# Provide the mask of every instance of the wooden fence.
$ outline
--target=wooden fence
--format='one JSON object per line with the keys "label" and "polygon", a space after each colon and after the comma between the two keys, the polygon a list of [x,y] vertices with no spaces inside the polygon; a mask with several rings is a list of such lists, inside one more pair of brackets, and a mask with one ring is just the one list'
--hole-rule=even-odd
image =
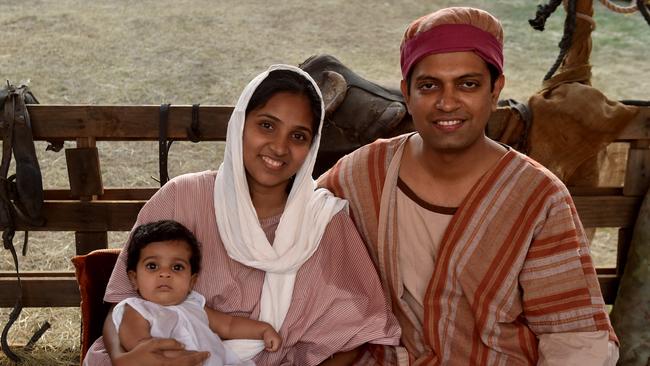
{"label": "wooden fence", "polygon": [[[44,227],[32,227],[21,221],[17,221],[17,230],[44,231],[75,231],[76,252],[81,255],[107,246],[107,231],[130,231],[141,206],[156,192],[157,188],[139,188],[103,187],[96,141],[158,141],[159,106],[28,105],[35,140],[57,140],[76,141],[76,148],[66,149],[65,155],[70,181],[70,189],[46,190],[43,212],[47,222]],[[640,114],[619,137],[618,141],[630,143],[624,188],[585,188],[569,187],[584,226],[588,228],[607,227],[619,228],[616,268],[597,268],[599,279],[606,303],[613,303],[624,266],[634,224],[642,200],[650,184],[650,108],[643,108]],[[73,272],[23,272],[23,299],[25,307],[78,307],[80,302],[78,288]],[[200,106],[200,136],[203,141],[225,141],[227,122],[233,107],[225,106]],[[192,120],[192,106],[171,106],[169,114],[167,138],[181,141],[188,140],[186,131]],[[14,272],[0,272],[0,307],[14,306],[16,285]],[[506,109],[498,109],[497,114],[513,113]]]}

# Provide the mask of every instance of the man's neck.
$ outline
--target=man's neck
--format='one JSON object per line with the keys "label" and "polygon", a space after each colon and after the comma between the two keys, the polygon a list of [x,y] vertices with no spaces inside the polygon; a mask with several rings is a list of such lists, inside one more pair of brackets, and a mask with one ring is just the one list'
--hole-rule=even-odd
{"label": "man's neck", "polygon": [[463,199],[480,178],[506,153],[507,149],[489,138],[485,137],[468,148],[460,151],[448,151],[431,149],[426,146],[420,136],[416,134],[409,139],[402,160],[399,174],[402,179],[419,197],[432,204],[442,206],[455,207],[459,206]]}
{"label": "man's neck", "polygon": [[416,134],[417,139],[414,142],[414,157],[425,171],[431,174],[440,180],[448,181],[452,183],[464,180],[473,175],[478,171],[484,172],[503,156],[507,150],[496,142],[484,136],[478,140],[468,148],[460,150],[454,150],[434,149],[426,146],[420,137]]}

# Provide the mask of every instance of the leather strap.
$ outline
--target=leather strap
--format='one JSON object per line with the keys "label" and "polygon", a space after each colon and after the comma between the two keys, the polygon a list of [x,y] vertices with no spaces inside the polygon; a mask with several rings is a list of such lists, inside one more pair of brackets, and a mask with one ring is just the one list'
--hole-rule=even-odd
{"label": "leather strap", "polygon": [[160,104],[159,125],[159,182],[161,187],[169,180],[168,169],[168,156],[169,150],[173,142],[174,141],[167,141],[168,120],[170,104]]}

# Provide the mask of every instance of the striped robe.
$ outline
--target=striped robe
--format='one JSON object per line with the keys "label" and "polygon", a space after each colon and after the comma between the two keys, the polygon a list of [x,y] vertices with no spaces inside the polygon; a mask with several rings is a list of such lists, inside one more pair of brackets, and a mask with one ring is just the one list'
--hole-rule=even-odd
{"label": "striped robe", "polygon": [[[279,333],[284,341],[277,352],[262,352],[253,359],[257,365],[317,365],[335,352],[357,348],[367,342],[389,345],[398,345],[400,333],[399,325],[389,309],[374,267],[349,215],[342,211],[334,216],[325,230],[318,249],[301,267],[297,273],[291,305]],[[179,176],[166,183],[146,204],[139,213],[136,225],[164,219],[174,219],[192,230],[202,246],[202,268],[194,289],[205,296],[207,306],[231,315],[257,319],[260,310],[259,301],[265,272],[244,265],[230,258],[221,241],[216,223],[213,196],[216,172],[203,172]],[[104,301],[114,303],[137,295],[128,279],[126,269],[126,250],[122,250],[108,285]],[[101,337],[92,346],[85,359],[86,365],[111,365]],[[272,243],[279,216],[260,220],[260,224]]]}
{"label": "striped robe", "polygon": [[[561,181],[541,165],[511,148],[498,163],[477,182],[456,212],[443,237],[424,301],[424,324],[420,328],[415,314],[400,297],[404,290],[400,274],[398,250],[408,250],[408,244],[398,244],[396,209],[396,185],[402,151],[408,136],[404,135],[387,140],[379,140],[356,151],[342,159],[319,179],[319,185],[350,201],[352,216],[380,273],[385,292],[402,327],[401,343],[405,346],[413,365],[508,365],[512,364],[531,365],[537,363],[537,336],[555,332],[610,331],[610,340],[616,340],[606,311],[585,235],[570,195]],[[384,358],[387,364],[396,363],[391,347],[375,348],[374,354]]]}

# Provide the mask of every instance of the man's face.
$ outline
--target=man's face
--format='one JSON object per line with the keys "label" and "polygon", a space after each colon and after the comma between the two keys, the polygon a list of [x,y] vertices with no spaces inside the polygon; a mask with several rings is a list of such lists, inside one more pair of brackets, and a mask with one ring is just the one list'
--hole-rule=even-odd
{"label": "man's face", "polygon": [[468,151],[485,137],[484,130],[491,113],[496,109],[498,98],[504,84],[503,74],[496,80],[493,90],[491,87],[489,70],[484,60],[472,52],[453,52],[428,55],[416,64],[412,71],[410,89],[407,93],[407,83],[403,79],[401,87],[408,109],[412,116],[415,128],[421,136],[426,148],[443,153],[459,153]]}

